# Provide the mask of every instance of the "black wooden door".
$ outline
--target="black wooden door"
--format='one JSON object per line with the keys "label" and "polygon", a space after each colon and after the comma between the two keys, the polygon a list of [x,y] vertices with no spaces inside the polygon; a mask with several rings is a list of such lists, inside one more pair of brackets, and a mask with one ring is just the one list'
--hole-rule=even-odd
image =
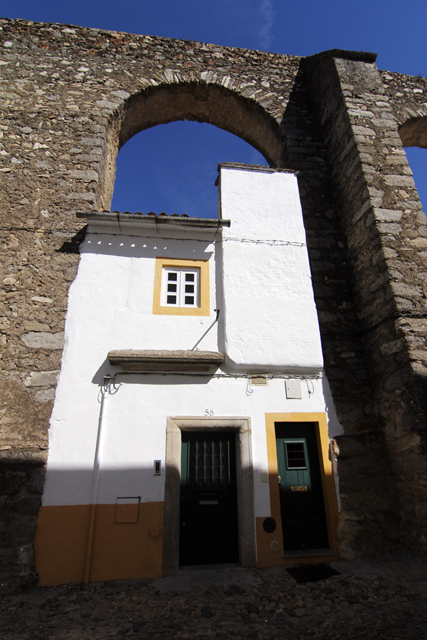
{"label": "black wooden door", "polygon": [[275,423],[279,482],[280,500],[284,550],[324,549],[329,547],[328,540],[316,434],[314,423]]}
{"label": "black wooden door", "polygon": [[215,433],[205,432],[182,432],[181,487],[180,522],[180,565],[226,563],[238,562],[237,508],[235,434],[230,432]]}

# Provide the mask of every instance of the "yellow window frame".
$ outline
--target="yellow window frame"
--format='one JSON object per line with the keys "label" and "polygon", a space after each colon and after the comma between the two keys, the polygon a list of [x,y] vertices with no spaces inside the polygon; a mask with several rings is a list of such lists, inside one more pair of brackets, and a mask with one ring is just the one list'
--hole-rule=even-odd
{"label": "yellow window frame", "polygon": [[[153,314],[157,315],[206,316],[210,316],[210,294],[209,271],[209,260],[203,260],[184,259],[157,257],[155,263],[154,287],[153,304]],[[163,271],[165,267],[180,268],[197,268],[200,272],[199,284],[200,288],[200,307],[173,307],[162,305],[162,300],[161,298]]]}

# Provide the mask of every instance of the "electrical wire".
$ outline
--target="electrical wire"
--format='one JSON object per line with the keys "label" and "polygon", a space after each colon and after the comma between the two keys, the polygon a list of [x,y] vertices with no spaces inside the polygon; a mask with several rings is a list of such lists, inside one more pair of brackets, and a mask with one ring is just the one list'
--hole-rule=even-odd
{"label": "electrical wire", "polygon": [[[193,242],[213,244],[220,244],[226,242],[238,242],[258,245],[279,246],[307,247],[306,243],[282,240],[267,239],[263,240],[247,238],[233,237],[224,237],[221,239],[216,240],[212,239],[196,239],[186,240],[193,243]],[[135,235],[127,233],[126,236],[130,238],[140,238],[145,240],[151,240],[155,241],[162,240],[168,240],[166,241],[174,240],[174,238],[161,236],[157,235],[153,236],[145,236]],[[92,232],[90,235],[103,235],[123,237],[123,234],[108,232],[109,234]],[[89,239],[87,243],[91,243]]]}
{"label": "electrical wire", "polygon": [[230,242],[230,241],[243,243],[247,243],[259,245],[278,246],[285,246],[306,247],[307,245],[301,242],[295,242],[283,240],[257,240],[248,238],[226,237],[218,242]]}
{"label": "electrical wire", "polygon": [[112,378],[115,386],[115,381],[117,376],[128,375],[153,376],[153,375],[166,376],[208,377],[212,378],[241,379],[245,379],[249,380],[252,378],[261,376],[267,379],[295,379],[309,381],[316,381],[325,377],[325,373],[323,371],[312,375],[307,375],[288,373],[280,373],[274,374],[262,373],[232,374],[222,373],[210,374],[183,372],[161,372],[149,371],[145,372],[139,371],[119,371],[114,374]]}

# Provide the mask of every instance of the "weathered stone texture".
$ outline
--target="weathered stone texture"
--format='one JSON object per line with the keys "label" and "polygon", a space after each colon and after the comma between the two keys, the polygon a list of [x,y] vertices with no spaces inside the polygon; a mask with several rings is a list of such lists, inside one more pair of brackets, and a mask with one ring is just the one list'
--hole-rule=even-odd
{"label": "weathered stone texture", "polygon": [[[110,210],[118,149],[136,132],[155,125],[181,119],[205,121],[239,135],[263,153],[271,165],[297,170],[327,376],[345,436],[340,439],[340,450],[345,451],[345,438],[363,448],[364,455],[340,455],[339,467],[348,500],[344,500],[340,533],[346,556],[368,554],[402,544],[422,553],[427,535],[426,387],[427,293],[427,225],[402,144],[426,146],[427,80],[376,70],[374,54],[334,51],[304,58],[70,26],[0,20],[0,97],[3,101],[0,128],[0,186],[1,190],[0,343],[2,347],[0,448],[10,456],[22,453],[20,464],[46,449],[48,423],[61,356],[68,288],[77,271],[79,245],[85,232],[74,211]],[[375,495],[369,490],[368,465],[376,466]],[[356,491],[363,497],[355,507]]]}
{"label": "weathered stone texture", "polygon": [[40,506],[45,474],[45,455],[31,451],[12,452],[0,451],[0,537],[2,541],[0,552],[0,580],[15,581],[28,584],[34,582],[36,576],[34,568],[33,547],[32,542],[35,530],[38,512]]}
{"label": "weathered stone texture", "polygon": [[[427,476],[426,456],[412,455],[413,445],[399,451],[396,447],[403,437],[406,442],[420,442],[419,431],[426,432],[426,385],[425,370],[420,360],[425,345],[426,297],[424,281],[425,261],[417,245],[424,238],[426,223],[398,132],[398,123],[376,67],[369,62],[333,58],[327,54],[321,54],[308,63],[318,71],[312,88],[317,89],[316,99],[326,142],[329,162],[334,177],[341,209],[340,217],[352,273],[353,291],[373,386],[378,424],[386,435],[391,464],[394,471],[406,541],[422,550],[427,530],[427,504],[419,479]],[[408,325],[406,319],[421,320],[419,325]],[[410,342],[421,345],[419,351],[409,347]],[[419,498],[414,502],[415,492]]]}
{"label": "weathered stone texture", "polygon": [[388,97],[399,126],[399,133],[402,140],[403,146],[415,146],[427,148],[427,79],[420,76],[414,77],[401,74],[381,71],[380,73],[386,96]]}
{"label": "weathered stone texture", "polygon": [[341,541],[340,556],[351,561],[361,556],[380,557],[392,553],[403,540],[399,525],[399,511],[396,507],[397,494],[385,440],[378,432],[365,435],[337,437],[336,444],[342,510],[337,534]]}

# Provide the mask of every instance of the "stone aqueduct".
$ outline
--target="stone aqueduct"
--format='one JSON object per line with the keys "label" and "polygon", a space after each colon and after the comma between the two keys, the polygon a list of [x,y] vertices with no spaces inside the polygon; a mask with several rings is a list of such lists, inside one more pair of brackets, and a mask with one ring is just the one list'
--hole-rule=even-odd
{"label": "stone aqueduct", "polygon": [[306,58],[62,25],[0,20],[2,114],[0,124],[1,227],[2,243],[0,330],[2,350],[0,436],[2,579],[33,577],[32,543],[43,484],[48,425],[61,356],[68,287],[77,272],[79,242],[83,234],[75,210],[110,210],[118,149],[135,133],[157,124],[186,119],[210,123],[236,134],[257,148],[272,166],[297,170],[327,374],[339,418],[346,433],[335,441],[342,507],[339,529],[342,557],[351,558],[403,553],[425,554],[427,531],[427,225],[403,146],[427,147],[427,80],[377,70],[374,54],[333,50]]}

